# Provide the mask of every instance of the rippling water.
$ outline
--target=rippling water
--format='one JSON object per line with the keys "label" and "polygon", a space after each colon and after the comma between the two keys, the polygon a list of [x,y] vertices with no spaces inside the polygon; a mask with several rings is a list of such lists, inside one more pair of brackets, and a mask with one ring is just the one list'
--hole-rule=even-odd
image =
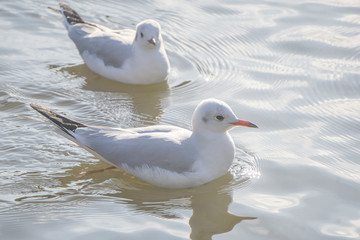
{"label": "rippling water", "polygon": [[[0,239],[273,239],[360,239],[360,110],[360,1],[308,1],[120,1],[78,1],[70,3],[85,19],[114,28],[135,27],[137,22],[149,18],[157,19],[162,25],[164,38],[172,67],[169,83],[152,86],[128,86],[104,79],[93,73],[84,65],[62,24],[59,16],[46,7],[57,7],[57,1],[17,1],[3,0],[0,4],[0,25],[2,30],[0,49],[0,136]],[[150,186],[115,169],[79,178],[81,171],[99,169],[108,166],[85,151],[55,133],[52,126],[35,120],[40,116],[29,108],[29,103],[41,104],[87,124],[134,127],[165,123],[189,128],[192,111],[201,99],[213,97],[226,101],[242,119],[250,120],[258,125],[259,129],[238,128],[231,131],[237,148],[236,160],[226,176],[198,188],[181,190],[168,190]]]}

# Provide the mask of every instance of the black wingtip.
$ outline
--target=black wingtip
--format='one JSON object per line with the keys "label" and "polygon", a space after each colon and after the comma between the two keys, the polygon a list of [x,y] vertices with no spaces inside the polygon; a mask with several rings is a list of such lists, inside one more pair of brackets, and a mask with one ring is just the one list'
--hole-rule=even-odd
{"label": "black wingtip", "polygon": [[44,113],[47,111],[50,111],[46,109],[41,106],[40,106],[36,104],[30,104],[31,107],[38,112],[43,115],[46,116]]}
{"label": "black wingtip", "polygon": [[52,123],[68,134],[71,135],[68,131],[76,132],[75,131],[76,129],[82,127],[87,127],[86,125],[79,123],[60,115],[54,112],[36,104],[30,104],[31,107],[42,115],[49,119]]}
{"label": "black wingtip", "polygon": [[70,25],[73,25],[79,23],[85,23],[77,12],[71,8],[66,4],[62,2],[59,3],[59,4],[61,11],[64,15],[67,21]]}

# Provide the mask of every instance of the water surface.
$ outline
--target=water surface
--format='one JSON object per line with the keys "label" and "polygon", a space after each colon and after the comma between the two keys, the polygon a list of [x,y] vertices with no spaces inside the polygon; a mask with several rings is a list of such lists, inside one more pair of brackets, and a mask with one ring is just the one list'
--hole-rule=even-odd
{"label": "water surface", "polygon": [[[0,239],[263,239],[360,239],[360,233],[360,122],[360,3],[356,1],[229,1],[102,1],[73,1],[69,4],[80,13],[84,19],[113,28],[134,28],[137,23],[148,18],[156,19],[162,26],[164,39],[172,67],[169,83],[152,86],[132,86],[120,84],[103,78],[91,72],[83,63],[74,45],[68,37],[59,16],[46,7],[57,7],[57,1],[17,1],[3,0],[0,4],[0,24],[2,31],[0,38],[0,152]],[[128,127],[168,124],[189,128],[192,112],[201,99],[213,97],[226,101],[240,118],[255,122],[260,129],[236,128],[231,131],[237,148],[236,158],[228,174],[208,184],[194,189],[172,190],[157,188],[116,170],[106,171],[79,178],[81,171],[100,169],[108,166],[89,153],[55,133],[52,125],[33,119],[41,117],[29,107],[29,103],[36,103],[57,111],[85,124]]]}

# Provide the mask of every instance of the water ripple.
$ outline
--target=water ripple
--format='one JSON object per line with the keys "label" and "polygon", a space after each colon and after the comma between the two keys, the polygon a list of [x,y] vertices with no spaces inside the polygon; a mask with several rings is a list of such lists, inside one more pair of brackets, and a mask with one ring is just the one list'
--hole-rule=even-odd
{"label": "water ripple", "polygon": [[[9,1],[2,4],[0,24],[5,34],[1,34],[0,65],[2,82],[0,86],[1,160],[0,213],[4,238],[28,239],[45,239],[56,230],[60,237],[69,233],[78,238],[114,237],[135,238],[172,238],[177,237],[183,239],[200,237],[212,239],[214,232],[221,233],[223,238],[235,238],[242,234],[250,239],[277,238],[279,231],[286,238],[295,238],[300,228],[309,238],[324,239],[329,236],[342,237],[357,237],[358,222],[348,219],[358,219],[359,149],[359,88],[360,68],[359,1],[351,1],[222,1],[106,1],[100,4],[96,1],[70,3],[85,19],[117,29],[132,28],[143,19],[152,18],[160,22],[166,47],[172,67],[168,84],[146,87],[128,86],[104,79],[93,73],[86,67],[62,25],[59,15],[47,9],[48,4],[55,8],[59,4],[35,0],[19,4]],[[190,128],[192,112],[201,99],[215,97],[226,101],[240,118],[254,122],[260,129],[235,128],[230,133],[236,144],[236,158],[228,174],[208,184],[194,189],[169,190],[155,187],[124,174],[119,170],[107,171],[77,178],[82,171],[100,169],[108,166],[81,148],[53,133],[53,127],[31,118],[38,117],[29,107],[28,103],[38,103],[87,124],[132,127],[165,123]],[[241,228],[240,221],[257,218],[249,228]],[[244,212],[253,217],[244,218],[231,214]],[[333,209],[330,219],[328,209]]]}

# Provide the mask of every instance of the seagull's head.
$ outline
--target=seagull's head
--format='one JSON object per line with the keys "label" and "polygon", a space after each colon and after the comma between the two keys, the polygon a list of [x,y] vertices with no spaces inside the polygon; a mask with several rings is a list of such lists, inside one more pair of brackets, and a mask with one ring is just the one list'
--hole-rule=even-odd
{"label": "seagull's head", "polygon": [[193,132],[206,130],[212,132],[224,133],[233,127],[238,126],[242,126],[256,128],[258,127],[250,122],[238,119],[230,107],[224,102],[219,100],[213,99],[208,99],[201,102],[196,108],[193,114],[192,122],[193,126]]}
{"label": "seagull's head", "polygon": [[136,44],[144,48],[152,49],[160,47],[162,41],[161,30],[160,24],[154,20],[150,19],[141,22],[137,25],[136,30],[136,35],[135,40]]}

